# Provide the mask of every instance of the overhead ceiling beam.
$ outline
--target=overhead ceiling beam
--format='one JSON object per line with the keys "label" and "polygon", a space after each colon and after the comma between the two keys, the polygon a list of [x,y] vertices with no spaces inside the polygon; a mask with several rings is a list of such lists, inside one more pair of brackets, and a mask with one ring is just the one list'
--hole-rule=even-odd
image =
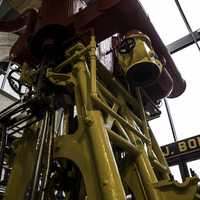
{"label": "overhead ceiling beam", "polygon": [[[168,45],[167,46],[168,51],[172,54],[177,52],[195,43],[195,42],[191,34],[189,34],[179,39]],[[193,36],[195,36],[197,42],[200,41],[200,31],[196,30],[198,31],[194,31],[193,34]]]}

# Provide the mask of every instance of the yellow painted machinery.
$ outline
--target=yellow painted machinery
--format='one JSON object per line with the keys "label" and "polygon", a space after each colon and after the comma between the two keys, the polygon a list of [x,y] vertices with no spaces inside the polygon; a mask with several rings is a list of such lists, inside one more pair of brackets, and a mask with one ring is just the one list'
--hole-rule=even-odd
{"label": "yellow painted machinery", "polygon": [[[139,33],[121,37],[118,45],[112,50],[116,52],[116,59],[122,71],[121,78],[110,71],[96,57],[98,36],[97,30],[90,28],[75,34],[71,27],[71,20],[68,27],[52,23],[47,25],[40,21],[41,27],[32,35],[28,31],[24,31],[15,47],[21,45],[24,49],[13,48],[11,56],[14,61],[20,64],[9,73],[8,79],[11,86],[21,97],[19,101],[0,112],[0,121],[2,136],[0,157],[2,176],[5,180],[6,192],[3,198],[7,200],[136,200],[200,200],[197,184],[199,179],[195,177],[187,178],[182,184],[175,181],[152,131],[148,123],[150,117],[146,111],[150,112],[146,107],[148,100],[145,95],[147,93],[146,86],[150,87],[161,79],[165,70],[165,63],[157,54],[150,40],[145,34]],[[34,19],[34,11],[26,12],[22,18]],[[31,25],[25,20],[27,29],[32,30]],[[28,38],[29,46],[25,46],[23,42]],[[41,13],[48,13],[41,9]],[[24,93],[23,86],[27,89]],[[15,136],[18,132],[20,137]],[[18,73],[20,79],[16,78]],[[177,92],[176,87],[173,94]],[[155,106],[153,101],[151,106]]]}

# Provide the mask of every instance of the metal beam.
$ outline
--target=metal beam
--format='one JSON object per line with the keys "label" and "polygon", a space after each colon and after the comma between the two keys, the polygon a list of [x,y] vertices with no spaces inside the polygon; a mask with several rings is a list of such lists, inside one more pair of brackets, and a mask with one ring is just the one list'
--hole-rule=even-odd
{"label": "metal beam", "polygon": [[175,2],[179,11],[184,22],[186,26],[194,41],[199,51],[200,51],[200,47],[196,38],[194,34],[193,33],[192,29],[188,21],[182,8],[179,2],[179,0],[175,0]]}
{"label": "metal beam", "polygon": [[[176,53],[176,52],[181,50],[195,43],[191,34],[189,34],[183,37],[168,45],[167,44],[167,48],[171,54]],[[195,37],[198,42],[200,39],[200,31],[198,30],[196,31],[194,31],[193,34]]]}

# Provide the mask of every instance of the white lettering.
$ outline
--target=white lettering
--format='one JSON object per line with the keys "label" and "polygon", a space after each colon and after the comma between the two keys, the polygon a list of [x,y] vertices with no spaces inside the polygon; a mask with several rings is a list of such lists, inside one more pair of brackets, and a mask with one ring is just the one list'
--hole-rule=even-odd
{"label": "white lettering", "polygon": [[165,146],[165,149],[163,151],[164,156],[169,156],[170,154],[169,147],[167,146]]}
{"label": "white lettering", "polygon": [[190,149],[193,149],[197,148],[197,143],[195,139],[192,139],[188,140],[188,145]]}
{"label": "white lettering", "polygon": [[186,141],[183,141],[178,143],[178,147],[180,152],[187,151],[187,146],[185,142]]}
{"label": "white lettering", "polygon": [[198,146],[200,146],[200,137],[198,135],[197,139],[198,143]]}

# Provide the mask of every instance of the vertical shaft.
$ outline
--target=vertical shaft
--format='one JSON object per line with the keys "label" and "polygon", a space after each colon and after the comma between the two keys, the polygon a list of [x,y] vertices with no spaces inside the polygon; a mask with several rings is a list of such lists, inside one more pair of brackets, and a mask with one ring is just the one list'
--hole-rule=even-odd
{"label": "vertical shaft", "polygon": [[1,141],[0,156],[0,179],[1,177],[3,166],[4,154],[6,145],[7,137],[6,132],[6,128],[5,124],[0,124],[1,125],[0,129],[1,133]]}
{"label": "vertical shaft", "polygon": [[49,116],[48,112],[46,112],[45,117],[42,122],[42,124],[40,130],[41,134],[39,132],[39,135],[41,135],[41,141],[40,142],[38,154],[37,161],[34,173],[33,188],[32,186],[31,196],[31,200],[36,200],[37,187],[38,187],[39,178],[41,165],[42,157],[44,146],[45,141],[46,137],[46,133],[48,130],[49,120]]}
{"label": "vertical shaft", "polygon": [[170,124],[173,136],[175,143],[177,140],[177,136],[176,131],[172,117],[170,109],[168,103],[166,99],[164,99],[165,106],[167,111],[168,117]]}
{"label": "vertical shaft", "polygon": [[[104,126],[104,122],[101,113],[98,111],[94,110],[91,103],[90,83],[92,83],[88,81],[88,78],[85,65],[84,60],[80,61],[76,63],[77,78],[79,84],[82,101],[82,106],[85,110],[84,115],[86,128],[91,148],[92,153],[94,156],[94,161],[96,168],[97,177],[97,181],[99,186],[99,190],[101,191],[101,198],[99,199],[106,200],[125,200],[125,194],[121,180],[119,172],[117,168],[114,156],[112,150],[107,132]],[[90,67],[95,71],[92,72],[96,73],[96,65]],[[96,62],[92,61],[91,64],[96,64]],[[96,88],[93,88],[93,91],[96,92]],[[94,82],[96,79],[94,76]],[[94,59],[94,57],[91,58]]]}
{"label": "vertical shaft", "polygon": [[55,131],[54,123],[55,119],[55,117],[54,113],[50,113],[50,127],[48,132],[46,133],[48,134],[47,137],[47,148],[46,163],[46,167],[45,171],[44,180],[42,186],[41,196],[40,200],[44,200],[45,196],[45,190],[47,185],[49,174],[50,167],[51,163],[52,155],[53,139]]}

